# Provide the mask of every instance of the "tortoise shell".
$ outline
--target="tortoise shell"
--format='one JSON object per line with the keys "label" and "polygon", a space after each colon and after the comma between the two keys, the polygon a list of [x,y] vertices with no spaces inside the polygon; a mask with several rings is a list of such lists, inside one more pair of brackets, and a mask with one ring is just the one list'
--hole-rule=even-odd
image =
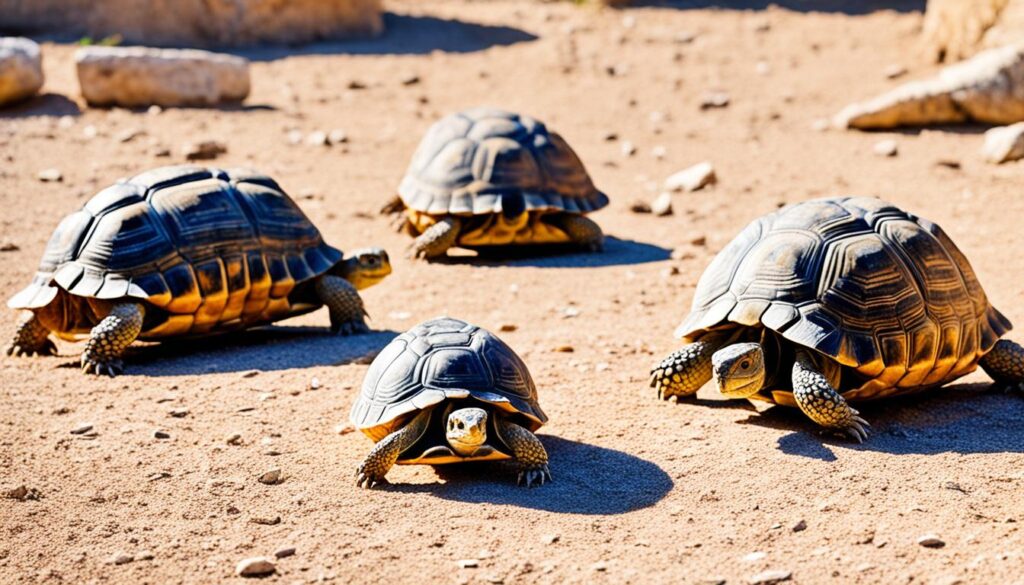
{"label": "tortoise shell", "polygon": [[754,221],[717,255],[698,282],[691,312],[676,331],[677,336],[693,342],[712,329],[734,326],[763,327],[791,342],[818,351],[856,373],[844,377],[840,389],[848,399],[867,399],[899,394],[947,383],[974,370],[979,360],[1012,325],[990,304],[967,259],[938,225],[874,198],[838,198],[814,200],[790,205]]}
{"label": "tortoise shell", "polygon": [[[350,419],[355,426],[376,442],[403,426],[420,411],[447,401],[462,401],[482,403],[503,412],[517,423],[534,432],[548,420],[538,402],[537,391],[527,367],[513,350],[489,331],[454,318],[438,318],[420,324],[396,338],[382,350],[369,367],[359,395],[351,410]],[[398,462],[407,462],[417,454],[402,453]]]}
{"label": "tortoise shell", "polygon": [[[596,188],[580,159],[562,137],[531,117],[497,109],[477,108],[450,115],[438,121],[429,129],[414,155],[398,191],[413,226],[421,233],[441,216],[450,215],[479,218],[458,240],[464,246],[517,243],[562,243],[569,239],[556,228],[537,219],[547,213],[585,214],[606,207],[609,198]],[[508,218],[508,225],[501,224],[500,218]]]}
{"label": "tortoise shell", "polygon": [[176,166],[153,169],[100,191],[79,210],[65,217],[51,237],[33,282],[8,301],[10,308],[36,310],[52,302],[62,291],[74,297],[104,300],[135,298],[150,304],[162,318],[152,320],[148,313],[143,338],[202,333],[279,319],[315,308],[288,298],[296,286],[326,272],[342,258],[342,252],[324,243],[318,230],[272,178],[247,169],[223,170],[193,166]]}

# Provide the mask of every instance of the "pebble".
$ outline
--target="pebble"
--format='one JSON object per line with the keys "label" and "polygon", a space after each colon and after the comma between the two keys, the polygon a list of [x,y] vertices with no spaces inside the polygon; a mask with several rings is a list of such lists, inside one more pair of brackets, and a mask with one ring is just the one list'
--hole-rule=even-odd
{"label": "pebble", "polygon": [[133,556],[123,552],[119,552],[110,559],[110,563],[116,565],[122,565],[130,563],[135,560]]}
{"label": "pebble", "polygon": [[312,377],[309,384],[309,389],[313,390],[321,389],[322,385],[320,381],[317,377]]}
{"label": "pebble", "polygon": [[219,156],[228,152],[227,146],[225,143],[215,140],[206,140],[196,143],[186,143],[181,150],[184,157],[188,160],[208,160],[217,158]]}
{"label": "pebble", "polygon": [[517,330],[518,326],[512,323],[504,323],[499,326],[499,332],[513,332]]}
{"label": "pebble", "polygon": [[351,424],[346,422],[342,422],[337,425],[334,430],[336,434],[341,435],[345,435],[354,432],[355,428]]}
{"label": "pebble", "polygon": [[304,138],[304,134],[300,131],[296,129],[292,129],[287,134],[287,140],[289,144],[294,145],[300,144]]}
{"label": "pebble", "polygon": [[700,104],[700,109],[704,110],[718,108],[726,108],[730,103],[730,97],[728,93],[722,92],[708,92],[701,97]]}
{"label": "pebble", "polygon": [[667,153],[667,149],[663,146],[659,145],[652,148],[651,155],[656,159],[663,159]]}
{"label": "pebble", "polygon": [[281,523],[281,517],[279,516],[267,517],[255,516],[250,518],[250,522],[255,524],[273,526]]}
{"label": "pebble", "polygon": [[675,34],[673,38],[673,41],[678,44],[688,44],[693,42],[697,38],[697,34],[692,31],[682,31]]}
{"label": "pebble", "polygon": [[767,557],[767,553],[760,551],[756,551],[746,555],[741,559],[745,562],[757,562]]}
{"label": "pebble", "polygon": [[875,144],[873,148],[874,153],[883,157],[895,157],[898,153],[898,143],[894,140],[884,140]]}
{"label": "pebble", "polygon": [[169,411],[169,416],[176,418],[182,418],[187,416],[190,412],[188,408],[180,407],[182,408],[176,408]]}
{"label": "pebble", "polygon": [[932,534],[928,534],[918,538],[917,543],[921,546],[928,548],[940,548],[944,547],[946,543],[936,535]]}
{"label": "pebble", "polygon": [[805,520],[799,520],[792,528],[792,532],[801,532],[807,529],[807,524]]}
{"label": "pebble", "polygon": [[242,376],[244,378],[250,378],[258,376],[261,373],[260,370],[254,370],[249,370],[243,373]]}
{"label": "pebble", "polygon": [[38,500],[39,498],[39,492],[34,488],[30,488],[23,484],[5,491],[4,494],[5,497],[19,501]]}
{"label": "pebble", "polygon": [[347,143],[349,140],[347,133],[344,130],[336,129],[329,132],[327,138],[329,144],[334,145]]}
{"label": "pebble", "polygon": [[59,117],[58,124],[59,129],[69,129],[74,126],[76,122],[74,117],[67,115]]}
{"label": "pebble", "polygon": [[155,558],[155,554],[148,550],[143,550],[138,552],[135,556],[135,560],[151,560]]}
{"label": "pebble", "polygon": [[562,310],[562,316],[567,319],[570,318],[574,318],[580,315],[580,310],[575,307],[570,306],[566,307]]}
{"label": "pebble", "polygon": [[554,352],[567,353],[572,353],[575,351],[573,345],[561,345],[554,348]]}
{"label": "pebble", "polygon": [[38,179],[43,182],[63,182],[63,176],[61,171],[55,168],[49,168],[51,169],[46,169],[38,173]]}
{"label": "pebble", "polygon": [[172,437],[171,436],[168,432],[160,430],[156,430],[153,434],[154,438],[159,439],[169,439]]}
{"label": "pebble", "polygon": [[258,478],[258,482],[268,485],[275,485],[282,482],[282,471],[278,468],[274,468],[262,474]]}
{"label": "pebble", "polygon": [[704,161],[674,174],[668,177],[665,181],[665,188],[670,191],[686,191],[691,192],[699,190],[709,185],[712,185],[717,182],[717,177],[712,163],[708,161]]}
{"label": "pebble", "polygon": [[1024,157],[1024,122],[1006,126],[993,128],[985,132],[982,153],[987,162],[998,164],[1018,160]]}
{"label": "pebble", "polygon": [[898,64],[894,64],[885,68],[884,73],[885,77],[889,79],[896,79],[901,77],[907,74],[907,69],[903,66]]}
{"label": "pebble", "polygon": [[292,556],[296,554],[296,548],[292,546],[285,546],[279,548],[274,551],[274,556],[279,559],[288,557]]}
{"label": "pebble", "polygon": [[165,110],[159,105],[154,104],[147,108],[147,114],[154,116],[161,114]]}
{"label": "pebble", "polygon": [[694,246],[705,246],[707,242],[706,236],[700,235],[690,240],[690,244]]}
{"label": "pebble", "polygon": [[266,557],[245,558],[236,565],[236,575],[244,577],[257,577],[272,574],[276,571],[276,567],[273,561]]}
{"label": "pebble", "polygon": [[620,150],[623,156],[630,157],[636,153],[637,149],[635,145],[630,141],[623,141],[620,146]]}
{"label": "pebble", "polygon": [[591,565],[591,569],[597,572],[603,572],[607,571],[607,565],[604,561],[600,561]]}
{"label": "pebble", "polygon": [[477,568],[479,565],[479,561],[476,559],[463,559],[456,562],[460,568]]}
{"label": "pebble", "polygon": [[650,208],[652,213],[657,216],[668,216],[673,214],[672,199],[670,192],[662,192],[651,203]]}
{"label": "pebble", "polygon": [[228,445],[237,446],[242,444],[242,435],[238,433],[233,433],[227,437],[226,442]]}
{"label": "pebble", "polygon": [[833,126],[830,120],[822,118],[818,118],[812,122],[811,129],[815,131],[822,132],[829,130]]}
{"label": "pebble", "polygon": [[792,576],[791,571],[779,570],[768,570],[752,576],[749,581],[753,585],[770,585],[790,580]]}
{"label": "pebble", "polygon": [[548,534],[541,537],[541,541],[543,544],[550,545],[555,543],[560,540],[560,535],[556,534]]}
{"label": "pebble", "polygon": [[651,206],[646,201],[640,200],[635,200],[630,206],[630,211],[634,213],[641,214],[648,214],[652,212]]}
{"label": "pebble", "polygon": [[117,141],[121,143],[128,143],[141,136],[145,134],[145,132],[139,129],[130,129],[120,133],[117,137]]}
{"label": "pebble", "polygon": [[4,242],[0,244],[0,252],[8,252],[17,251],[21,248],[16,244],[12,242]]}
{"label": "pebble", "polygon": [[421,80],[418,74],[412,73],[407,73],[400,79],[401,85],[408,86],[418,84]]}
{"label": "pebble", "polygon": [[98,134],[98,129],[93,125],[88,125],[83,128],[83,138],[90,140],[96,138]]}
{"label": "pebble", "polygon": [[307,135],[305,140],[308,145],[315,146],[325,146],[330,144],[327,133],[322,131],[314,131]]}
{"label": "pebble", "polygon": [[70,433],[74,435],[82,435],[92,430],[94,426],[90,423],[82,423],[71,430]]}

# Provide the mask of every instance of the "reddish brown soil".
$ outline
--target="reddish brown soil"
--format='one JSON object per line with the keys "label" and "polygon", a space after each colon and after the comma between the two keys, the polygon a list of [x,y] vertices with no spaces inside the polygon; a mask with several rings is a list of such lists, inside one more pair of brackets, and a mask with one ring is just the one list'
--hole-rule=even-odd
{"label": "reddish brown soil", "polygon": [[[823,436],[797,412],[777,407],[761,413],[705,388],[696,403],[662,404],[646,384],[650,364],[678,346],[671,333],[688,309],[696,280],[712,256],[751,219],[784,203],[833,194],[875,194],[940,223],[971,259],[993,303],[1015,322],[1024,323],[1024,208],[1020,165],[988,166],[980,160],[981,128],[878,134],[815,131],[812,122],[893,85],[882,71],[902,63],[914,77],[931,73],[914,52],[922,15],[914,11],[854,9],[801,12],[804,2],[783,2],[792,8],[643,8],[621,11],[522,1],[459,2],[389,1],[391,33],[379,41],[252,52],[254,92],[244,109],[139,111],[79,109],[70,44],[45,44],[46,96],[0,115],[0,238],[21,248],[0,254],[0,296],[8,297],[28,282],[57,219],[116,178],[179,160],[181,143],[210,137],[225,141],[230,151],[214,164],[254,166],[278,177],[332,243],[344,249],[376,243],[394,252],[395,274],[364,294],[375,333],[350,339],[327,337],[324,311],[281,324],[276,330],[175,346],[141,346],[130,355],[128,374],[113,380],[84,376],[75,367],[81,347],[61,342],[59,358],[0,359],[0,484],[38,489],[38,501],[0,500],[0,582],[207,583],[232,580],[236,562],[291,544],[298,552],[279,561],[275,582],[403,583],[744,582],[763,570],[788,570],[796,583],[1024,583],[1024,397],[992,392],[983,373],[928,395],[863,407],[876,432],[863,446]],[[423,131],[440,115],[481,103],[532,113],[568,138],[613,204],[594,216],[612,238],[605,254],[490,263],[427,264],[398,257],[409,241],[373,212],[393,192]],[[356,490],[352,470],[372,444],[358,432],[339,433],[372,355],[397,333],[438,314],[451,314],[493,329],[513,323],[517,331],[500,334],[530,365],[551,423],[541,431],[556,482],[536,490],[522,490],[496,469],[395,468],[386,490]],[[703,160],[713,161],[721,183],[708,191],[676,196],[674,217],[631,214],[634,199],[651,199],[665,176]],[[347,130],[348,146],[289,145],[288,131]],[[700,96],[713,89],[730,93],[728,108],[700,111]],[[880,158],[871,147],[886,137],[899,141],[898,157]],[[276,466],[286,475],[281,485],[263,486],[255,477]],[[114,566],[112,557],[145,550],[155,558]],[[94,439],[68,434],[83,421],[94,424]],[[42,183],[37,173],[58,167],[64,182]],[[946,546],[926,549],[916,542],[927,533],[937,535]],[[0,320],[0,338],[13,334],[16,314]],[[623,139],[639,148],[631,159],[620,154]],[[146,133],[122,144],[118,138],[136,128]],[[269,527],[251,520],[276,516],[282,521]],[[459,568],[462,559],[478,559],[478,568]],[[697,35],[689,44],[675,41],[685,31]]]}

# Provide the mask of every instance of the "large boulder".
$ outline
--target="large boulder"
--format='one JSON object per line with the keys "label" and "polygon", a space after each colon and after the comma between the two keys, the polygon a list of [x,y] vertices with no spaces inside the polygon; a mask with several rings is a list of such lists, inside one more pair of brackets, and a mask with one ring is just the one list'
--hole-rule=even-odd
{"label": "large boulder", "polygon": [[250,90],[249,64],[245,58],[193,49],[159,49],[139,47],[87,47],[77,51],[75,57],[77,71],[83,97],[90,105],[136,107],[155,105],[166,106],[211,106],[224,102],[239,102],[246,98]]}
{"label": "large boulder", "polygon": [[956,61],[967,57],[982,49],[993,48],[1024,40],[1024,0],[928,0],[923,27],[924,43],[928,52],[936,61]]}
{"label": "large boulder", "polygon": [[40,47],[30,39],[9,37],[0,39],[0,106],[24,100],[36,94],[43,85],[44,79],[41,62]]}
{"label": "large boulder", "polygon": [[194,47],[241,46],[268,43],[292,44],[331,39],[374,36],[382,31],[381,0],[35,0],[0,0],[0,28],[9,30],[50,31],[101,38],[119,34],[125,42],[158,46],[187,46]]}

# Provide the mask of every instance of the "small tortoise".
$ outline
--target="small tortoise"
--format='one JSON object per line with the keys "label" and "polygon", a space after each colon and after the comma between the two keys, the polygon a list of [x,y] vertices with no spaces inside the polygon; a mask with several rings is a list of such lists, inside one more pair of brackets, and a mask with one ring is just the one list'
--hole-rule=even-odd
{"label": "small tortoise", "polygon": [[33,282],[9,300],[8,307],[33,311],[18,329],[7,355],[56,353],[49,333],[71,341],[88,333],[89,339],[81,358],[83,371],[113,375],[123,372],[121,354],[133,341],[214,333],[264,324],[329,306],[332,331],[344,334],[366,331],[365,310],[357,290],[377,283],[391,272],[387,253],[380,249],[359,250],[347,258],[323,241],[320,232],[271,178],[249,170],[223,170],[190,166],[156,168],[100,191],[80,210],[65,217],[51,237]]}
{"label": "small tortoise", "polygon": [[413,247],[413,256],[430,258],[444,255],[449,248],[457,246],[473,249],[509,245],[572,244],[591,251],[601,250],[604,236],[599,226],[583,215],[608,205],[608,197],[596,188],[579,158],[563,139],[533,118],[500,110],[477,108],[447,116],[434,124],[423,139],[398,190],[398,195],[382,209],[384,213],[404,213],[403,229],[416,237]]}
{"label": "small tortoise", "polygon": [[351,422],[377,444],[357,469],[357,486],[369,488],[386,481],[385,475],[395,463],[436,465],[463,462],[514,459],[519,470],[517,482],[528,487],[538,486],[551,479],[546,450],[533,433],[548,420],[539,405],[535,385],[526,366],[514,351],[489,331],[453,318],[438,318],[421,324],[393,340],[371,364],[350,415]]}
{"label": "small tortoise", "polygon": [[874,198],[818,199],[789,206],[754,221],[717,255],[698,282],[691,313],[675,332],[688,344],[662,361],[651,372],[651,383],[662,398],[692,395],[713,376],[725,397],[763,400],[799,408],[815,422],[863,441],[869,425],[846,402],[906,394],[942,385],[974,371],[979,364],[999,383],[1024,388],[1024,347],[999,338],[1012,327],[1008,320],[990,305],[968,261],[938,225]]}

